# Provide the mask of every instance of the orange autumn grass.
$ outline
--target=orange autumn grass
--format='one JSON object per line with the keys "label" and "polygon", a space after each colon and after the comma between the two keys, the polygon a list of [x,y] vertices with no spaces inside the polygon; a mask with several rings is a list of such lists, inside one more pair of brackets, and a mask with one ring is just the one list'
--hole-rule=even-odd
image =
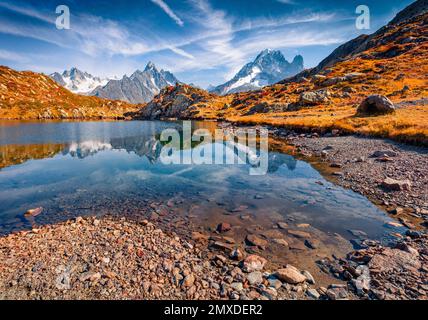
{"label": "orange autumn grass", "polygon": [[411,106],[404,109],[397,110],[395,114],[375,117],[354,117],[355,109],[347,109],[341,110],[335,109],[335,114],[333,117],[330,112],[323,110],[307,110],[307,113],[302,111],[284,114],[265,115],[259,114],[251,116],[237,117],[232,117],[227,120],[238,123],[255,125],[259,124],[298,129],[321,131],[338,129],[345,133],[361,134],[367,136],[381,137],[409,143],[428,145],[428,113],[427,107],[421,106]]}

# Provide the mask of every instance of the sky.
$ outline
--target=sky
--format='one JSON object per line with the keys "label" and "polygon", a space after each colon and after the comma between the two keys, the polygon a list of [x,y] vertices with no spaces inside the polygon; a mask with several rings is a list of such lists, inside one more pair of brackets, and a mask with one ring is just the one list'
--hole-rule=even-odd
{"label": "sky", "polygon": [[[142,70],[150,60],[159,68],[171,71],[181,81],[205,88],[209,85],[217,85],[231,79],[242,66],[251,61],[265,48],[280,50],[290,62],[296,54],[302,54],[307,68],[315,66],[341,44],[363,33],[372,33],[392,19],[398,11],[410,4],[413,0],[335,0],[327,1],[305,0],[102,0],[25,0],[0,0],[0,64],[19,70],[28,70],[50,74],[75,67],[100,77],[120,77],[131,74],[138,69]],[[370,10],[370,30],[357,30],[355,22],[357,17],[356,8],[362,4],[367,5]],[[70,30],[58,30],[55,24],[58,15],[56,9],[61,4],[70,8]]]}

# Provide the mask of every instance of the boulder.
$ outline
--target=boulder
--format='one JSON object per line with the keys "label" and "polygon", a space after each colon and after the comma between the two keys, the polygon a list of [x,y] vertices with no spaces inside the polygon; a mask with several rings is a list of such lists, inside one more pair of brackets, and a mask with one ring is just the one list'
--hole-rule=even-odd
{"label": "boulder", "polygon": [[357,115],[378,115],[389,114],[395,112],[395,107],[393,103],[386,97],[381,95],[371,95],[364,100],[357,109]]}
{"label": "boulder", "polygon": [[390,178],[386,178],[382,183],[382,185],[385,189],[393,191],[409,191],[411,188],[411,182],[408,180],[397,180]]}
{"label": "boulder", "polygon": [[282,281],[291,284],[298,284],[306,281],[307,279],[298,269],[291,265],[287,265],[286,267],[278,270],[275,274],[276,277]]}
{"label": "boulder", "polygon": [[38,207],[38,208],[28,210],[24,215],[26,217],[35,217],[39,215],[43,212],[43,208],[42,207]]}
{"label": "boulder", "polygon": [[299,102],[302,105],[317,105],[328,102],[329,101],[330,93],[328,90],[316,90],[318,91],[314,91],[304,92],[300,95]]}
{"label": "boulder", "polygon": [[389,157],[395,157],[399,154],[398,153],[392,150],[377,150],[379,151],[375,151],[370,157],[372,158]]}

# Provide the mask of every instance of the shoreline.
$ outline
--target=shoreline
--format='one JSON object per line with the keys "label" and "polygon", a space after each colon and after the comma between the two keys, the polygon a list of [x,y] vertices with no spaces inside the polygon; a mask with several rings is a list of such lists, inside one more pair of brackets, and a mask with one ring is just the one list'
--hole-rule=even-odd
{"label": "shoreline", "polygon": [[314,294],[312,275],[290,266],[286,269],[269,270],[267,260],[257,255],[239,252],[235,258],[220,251],[211,251],[206,244],[207,238],[201,236],[191,243],[171,234],[165,233],[147,220],[135,221],[122,218],[103,217],[99,219],[93,217],[85,218],[78,218],[54,225],[46,225],[30,231],[23,231],[0,238],[0,299],[111,299],[115,300],[130,299],[158,299],[185,300],[189,299],[242,300],[257,299],[266,300],[303,299],[308,290]]}
{"label": "shoreline", "polygon": [[[361,250],[348,253],[347,257],[326,257],[317,262],[319,268],[334,279],[329,287],[319,287],[316,277],[314,285],[308,277],[297,285],[279,280],[275,273],[284,266],[274,266],[267,261],[263,269],[251,272],[242,271],[244,258],[254,254],[263,256],[263,251],[254,251],[246,246],[233,259],[232,251],[241,245],[233,242],[225,235],[212,236],[196,231],[190,236],[177,237],[174,232],[157,229],[153,224],[144,220],[139,222],[120,218],[79,218],[29,231],[24,231],[0,238],[0,289],[0,299],[214,299],[354,299],[362,298],[387,299],[425,299],[427,291],[424,282],[427,276],[428,243],[426,234],[414,230],[421,219],[426,222],[426,204],[419,205],[418,210],[397,210],[408,198],[401,196],[410,190],[392,191],[394,200],[386,205],[397,212],[393,216],[409,229],[408,233],[389,246],[383,246],[376,242],[367,239],[361,243]],[[316,134],[301,134],[276,129],[273,135],[287,142],[282,147],[293,145],[299,157],[315,166],[320,165],[325,169],[319,172],[337,184],[355,191],[375,202],[382,199],[384,193],[371,192],[364,194],[366,190],[374,191],[380,185],[376,177],[388,172],[404,174],[411,179],[411,192],[419,192],[419,196],[408,199],[421,199],[425,184],[413,184],[412,171],[425,176],[423,169],[428,170],[424,161],[428,161],[427,151],[423,148],[402,145],[383,139],[370,139],[353,136],[337,136],[329,134],[323,138]],[[134,243],[140,242],[139,234],[147,233],[148,241],[165,241],[161,247],[177,251],[183,255],[172,263],[181,268],[178,273],[169,267],[164,271],[165,258],[163,250],[151,252],[150,262],[156,261],[155,266],[144,260],[147,254],[136,251]],[[138,268],[160,268],[162,276],[159,283],[156,274],[148,274],[150,284],[141,277],[136,281],[128,272],[129,249],[134,255],[131,259],[135,265],[134,274],[142,271]],[[108,245],[119,252],[126,250],[126,257],[113,255],[107,257],[101,256],[101,248],[105,248],[105,244],[99,242],[92,252],[84,251],[86,246],[93,246],[93,231],[103,239],[109,239]],[[38,253],[40,249],[39,244],[51,254],[42,259],[60,261],[58,265],[40,264],[41,257],[31,257],[33,251]],[[70,242],[82,248],[82,252],[74,251],[74,247],[60,257],[52,249]],[[385,259],[396,268],[385,275],[376,269]],[[124,273],[119,283],[106,269],[110,263],[119,267],[115,273]],[[126,241],[112,241],[116,230],[125,231]],[[80,259],[79,266],[69,267],[66,261],[73,260],[76,256]],[[132,291],[132,295],[117,291],[117,287],[123,285]],[[191,285],[182,285],[189,274],[186,270],[193,270],[194,277],[190,276]],[[116,288],[106,294],[103,290],[106,285]],[[382,156],[370,157],[372,153],[381,150]],[[363,161],[346,161],[358,157],[364,157]],[[25,273],[17,267],[13,270],[13,266],[26,266]],[[304,270],[299,270],[293,275],[299,278]],[[407,293],[408,288],[417,288],[417,292]],[[355,177],[362,174],[365,184]],[[384,154],[390,149],[397,154]],[[374,267],[369,263],[380,260]],[[370,278],[376,285],[372,290]],[[203,275],[211,275],[211,279],[205,279]],[[81,228],[85,232],[73,233]],[[175,297],[166,293],[172,291]],[[376,203],[382,207],[386,203]],[[202,266],[202,271],[194,266]],[[123,243],[131,244],[124,248]],[[374,168],[371,172],[366,166]],[[416,221],[415,213],[420,215]],[[183,262],[187,268],[180,267]],[[357,141],[360,145],[354,148]],[[354,188],[360,185],[365,188]],[[11,257],[11,253],[19,255]],[[249,281],[257,283],[249,285]]]}
{"label": "shoreline", "polygon": [[[366,138],[353,135],[343,136],[321,136],[310,134],[303,135],[288,131],[278,131],[273,134],[295,148],[299,156],[304,160],[314,165],[323,176],[336,184],[360,194],[367,198],[373,203],[383,209],[410,229],[421,228],[421,224],[428,227],[428,148],[401,144],[387,139],[377,138]],[[384,180],[388,178],[393,179],[392,184]]]}

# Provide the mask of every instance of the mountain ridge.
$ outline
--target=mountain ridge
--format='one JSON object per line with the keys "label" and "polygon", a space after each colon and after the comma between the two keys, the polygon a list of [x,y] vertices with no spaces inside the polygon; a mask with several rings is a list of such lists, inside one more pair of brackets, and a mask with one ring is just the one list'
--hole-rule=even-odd
{"label": "mountain ridge", "polygon": [[170,72],[162,69],[159,71],[153,62],[149,62],[143,71],[137,70],[132,74],[129,77],[125,75],[121,80],[111,80],[103,86],[99,86],[89,93],[91,95],[106,99],[119,100],[135,104],[140,103],[145,103],[149,102],[164,88],[168,86],[173,86],[180,81]]}
{"label": "mountain ridge", "polygon": [[105,85],[110,79],[94,76],[88,72],[82,71],[75,67],[73,67],[69,70],[65,70],[61,73],[55,72],[49,75],[52,79],[62,86],[74,93],[83,94],[87,94],[95,89],[96,87]]}

